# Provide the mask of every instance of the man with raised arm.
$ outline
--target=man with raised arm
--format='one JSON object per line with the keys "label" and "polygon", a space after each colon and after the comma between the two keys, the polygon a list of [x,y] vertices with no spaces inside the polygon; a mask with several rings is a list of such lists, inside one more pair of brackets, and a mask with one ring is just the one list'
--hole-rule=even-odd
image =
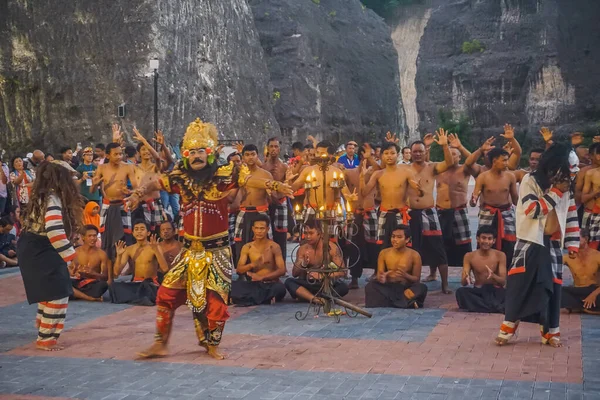
{"label": "man with raised arm", "polygon": [[[474,152],[466,159],[464,164],[472,170],[472,174],[476,179],[479,175],[479,174],[488,170],[492,167],[487,154],[490,150],[494,148],[493,144],[495,140],[495,137],[489,137],[481,147]],[[504,124],[504,133],[500,135],[502,137],[507,140],[507,145],[513,150],[509,157],[507,165],[510,170],[516,170],[519,165],[522,152],[521,146],[516,139],[514,134],[514,130],[510,124]],[[484,159],[484,166],[477,164],[477,162],[482,156]]]}

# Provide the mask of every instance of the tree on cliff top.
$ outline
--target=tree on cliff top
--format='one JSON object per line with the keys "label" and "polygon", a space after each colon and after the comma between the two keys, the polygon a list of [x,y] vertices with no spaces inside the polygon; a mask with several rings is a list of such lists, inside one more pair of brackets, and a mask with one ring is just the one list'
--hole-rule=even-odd
{"label": "tree on cliff top", "polygon": [[[470,120],[465,116],[460,116],[458,119],[454,117],[452,112],[440,109],[438,113],[438,126],[450,133],[457,134],[463,146],[468,149],[473,149],[477,147],[476,142],[472,135],[471,124]],[[433,161],[440,161],[444,159],[442,148],[434,142],[430,151],[430,159]]]}
{"label": "tree on cliff top", "polygon": [[360,0],[364,5],[372,10],[381,16],[385,18],[390,16],[395,8],[402,6],[409,5],[417,3],[422,3],[424,0]]}

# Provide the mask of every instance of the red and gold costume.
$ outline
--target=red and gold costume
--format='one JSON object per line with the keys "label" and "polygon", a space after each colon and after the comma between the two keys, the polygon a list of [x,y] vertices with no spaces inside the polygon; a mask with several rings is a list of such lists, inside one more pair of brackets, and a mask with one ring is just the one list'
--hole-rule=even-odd
{"label": "red and gold costume", "polygon": [[[215,169],[214,175],[200,183],[191,178],[187,170],[186,158],[170,174],[161,176],[162,189],[170,193],[178,193],[181,199],[183,228],[185,244],[180,254],[175,258],[173,267],[165,276],[156,298],[157,310],[157,329],[155,340],[166,345],[170,334],[174,313],[177,308],[185,303],[193,312],[197,336],[201,345],[218,346],[225,323],[229,316],[227,308],[231,283],[232,263],[228,234],[228,200],[227,195],[229,190],[245,183],[249,175],[248,167],[243,167],[239,172],[235,171],[232,163]],[[217,143],[217,133],[214,125],[202,123],[198,118],[187,128],[182,147],[182,153],[185,158],[189,149],[206,149],[209,156],[206,168],[213,168],[210,155]]]}

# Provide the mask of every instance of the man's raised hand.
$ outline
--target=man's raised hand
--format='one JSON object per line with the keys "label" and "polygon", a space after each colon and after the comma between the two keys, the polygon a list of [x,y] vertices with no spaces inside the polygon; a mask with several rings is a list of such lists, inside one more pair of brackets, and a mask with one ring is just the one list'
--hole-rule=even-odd
{"label": "man's raised hand", "polygon": [[399,142],[399,138],[396,137],[396,134],[392,134],[389,130],[386,134],[385,140],[388,142],[398,144]]}
{"label": "man's raised hand", "polygon": [[552,140],[553,136],[553,132],[551,131],[546,127],[542,127],[540,130],[540,134],[542,135],[544,142],[546,142],[546,143]]}
{"label": "man's raised hand", "polygon": [[446,131],[442,128],[440,128],[436,133],[434,140],[438,145],[443,146],[448,145],[448,136]]}
{"label": "man's raised hand", "polygon": [[124,241],[117,241],[119,242],[115,243],[116,253],[118,256],[122,256],[125,253],[126,249],[126,245]]}
{"label": "man's raised hand", "polygon": [[449,144],[452,148],[456,148],[456,149],[460,148],[462,144],[458,136],[458,134],[452,134],[452,133],[448,135],[448,140]]}
{"label": "man's raised hand", "polygon": [[496,147],[492,145],[495,140],[495,137],[490,137],[482,144],[481,149],[484,152],[486,152]]}
{"label": "man's raised hand", "polygon": [[428,133],[423,137],[423,141],[426,147],[426,148],[431,146],[434,142],[435,141],[434,136],[432,133]]}
{"label": "man's raised hand", "polygon": [[507,140],[511,140],[514,139],[514,131],[513,127],[509,124],[505,124],[504,127],[504,133],[502,134],[500,134],[500,136]]}

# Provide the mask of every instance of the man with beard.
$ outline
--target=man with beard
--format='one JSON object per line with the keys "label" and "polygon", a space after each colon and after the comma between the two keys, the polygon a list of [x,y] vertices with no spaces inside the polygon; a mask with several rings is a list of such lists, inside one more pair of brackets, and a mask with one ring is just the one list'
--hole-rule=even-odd
{"label": "man with beard", "polygon": [[[268,216],[270,195],[265,188],[244,187],[239,190],[240,204],[236,220],[234,235],[236,260],[235,258],[233,262],[237,263],[243,246],[253,240],[252,224],[254,220],[260,215]],[[247,144],[242,151],[242,160],[252,176],[257,178],[269,180],[273,179],[271,173],[261,168],[257,165],[258,157],[258,148],[252,144]]]}
{"label": "man with beard", "polygon": [[557,347],[561,347],[559,325],[560,315],[562,276],[562,248],[569,250],[569,257],[574,258],[579,246],[579,230],[574,200],[571,191],[571,173],[569,161],[569,147],[554,144],[543,153],[536,171],[524,177],[519,189],[519,199],[516,212],[517,239],[511,268],[508,273],[506,290],[505,317],[495,342],[499,345],[504,345],[513,337],[520,321],[532,322],[541,324],[542,343]]}
{"label": "man with beard", "polygon": [[412,163],[409,167],[420,185],[419,190],[409,189],[407,193],[411,209],[409,213],[413,249],[418,251],[424,264],[430,266],[430,274],[426,281],[435,279],[436,268],[440,270],[442,292],[446,294],[452,293],[448,287],[448,263],[443,241],[441,227],[435,205],[435,201],[433,197],[433,190],[438,175],[446,171],[453,166],[455,161],[449,148],[447,133],[441,128],[432,139],[443,148],[444,162],[432,162],[426,161],[426,155],[427,149],[423,141],[416,141],[411,146]]}
{"label": "man with beard", "polygon": [[173,266],[175,258],[178,256],[182,248],[182,244],[176,238],[176,232],[174,223],[171,221],[164,221],[160,226],[160,236],[161,240],[159,243],[159,248],[165,259],[168,265],[169,269]]}
{"label": "man with beard", "polygon": [[107,158],[108,162],[99,166],[94,175],[90,192],[95,192],[98,185],[101,185],[101,190],[103,194],[101,211],[100,230],[102,237],[102,248],[108,255],[111,260],[115,260],[115,245],[118,241],[123,240],[127,243],[131,243],[131,235],[132,231],[131,222],[131,213],[125,206],[125,198],[129,192],[127,188],[127,182],[130,181],[133,187],[137,188],[137,181],[135,177],[135,165],[122,163],[123,153],[119,144],[113,142],[106,146]]}
{"label": "man with beard", "polygon": [[93,225],[86,225],[83,230],[83,245],[76,249],[76,257],[70,268],[71,280],[73,287],[73,294],[72,298],[90,301],[102,301],[102,296],[108,288],[109,284],[112,284],[112,277],[111,264],[105,252],[96,246],[99,231],[97,227]]}
{"label": "man with beard", "polygon": [[492,168],[480,174],[477,178],[470,205],[475,208],[478,200],[480,201],[479,226],[492,226],[497,232],[496,249],[505,253],[507,257],[507,266],[511,264],[516,238],[515,215],[513,204],[517,204],[518,196],[515,175],[507,169],[509,154],[505,150],[493,148],[487,153]]}
{"label": "man with beard", "polygon": [[561,296],[561,307],[566,308],[570,311],[580,311],[591,314],[600,315],[600,302],[597,302],[597,298],[600,293],[600,282],[598,272],[600,269],[600,252],[588,246],[589,234],[589,230],[583,228],[580,232],[580,246],[579,251],[574,258],[565,258],[564,262],[570,270],[574,281],[574,286],[563,286]]}
{"label": "man with beard", "polygon": [[269,217],[260,214],[253,222],[252,228],[255,239],[243,246],[237,267],[237,273],[241,276],[239,280],[232,282],[231,298],[234,305],[245,306],[279,303],[285,296],[286,292],[285,286],[278,279],[286,274],[285,262],[280,247],[273,241],[267,238],[270,222]]}
{"label": "man with beard", "polygon": [[469,183],[471,176],[471,169],[459,164],[462,156],[467,157],[471,154],[461,143],[457,135],[450,134],[448,137],[454,164],[445,171],[437,176],[436,181],[437,189],[436,206],[441,227],[445,249],[450,266],[461,266],[465,255],[471,251],[471,233],[467,208]]}
{"label": "man with beard", "polygon": [[420,254],[406,246],[411,237],[411,228],[407,225],[399,225],[392,229],[391,238],[392,247],[382,250],[378,257],[377,279],[369,282],[365,288],[365,306],[369,308],[386,307],[391,307],[407,309],[413,309],[422,308],[427,294],[428,287],[420,281],[422,264]]}
{"label": "man with beard", "polygon": [[[463,287],[456,290],[456,297],[459,308],[470,312],[491,313],[504,313],[506,270],[506,254],[492,248],[496,238],[496,232],[489,226],[482,226],[477,233],[477,239],[478,249],[465,255],[464,259],[461,283]],[[471,273],[475,276],[474,283],[471,278]],[[466,287],[472,283],[474,287]]]}
{"label": "man with beard", "polygon": [[[269,210],[270,219],[272,224],[271,228],[273,236],[273,241],[280,246],[285,261],[287,254],[288,213],[288,197],[273,195]],[[280,160],[279,156],[281,151],[279,138],[269,138],[267,144],[267,156],[262,168],[269,172],[273,180],[284,183],[288,166]]]}
{"label": "man with beard", "polygon": [[213,153],[217,145],[217,130],[215,125],[204,123],[199,118],[188,126],[181,147],[182,159],[168,175],[162,175],[159,181],[148,182],[134,192],[129,200],[129,205],[135,207],[147,193],[157,188],[181,195],[184,238],[184,247],[176,263],[165,276],[157,294],[157,311],[155,343],[138,355],[144,358],[166,356],[175,310],[186,302],[193,313],[196,332],[200,346],[206,349],[209,355],[217,359],[225,358],[218,350],[226,320],[230,317],[227,309],[231,280],[231,252],[228,241],[228,219],[229,191],[239,186],[270,190],[288,195],[292,193],[289,186],[274,181],[250,176],[248,168],[243,165],[238,171],[232,164],[218,167]]}

